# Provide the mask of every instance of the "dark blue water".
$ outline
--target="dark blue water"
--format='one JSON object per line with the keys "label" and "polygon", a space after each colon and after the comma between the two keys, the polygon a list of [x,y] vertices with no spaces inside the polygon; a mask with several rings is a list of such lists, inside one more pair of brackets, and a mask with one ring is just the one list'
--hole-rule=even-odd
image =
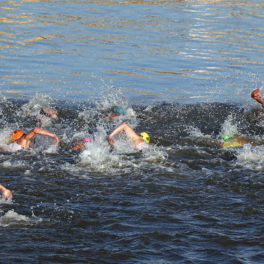
{"label": "dark blue water", "polygon": [[[263,235],[263,191],[264,177],[263,117],[262,108],[249,96],[254,89],[262,87],[263,44],[263,3],[259,1],[59,1],[27,1],[17,2],[5,1],[0,6],[1,17],[0,44],[1,49],[0,88],[0,183],[12,191],[12,200],[0,200],[0,223],[2,243],[1,258],[8,263],[146,263],[150,264],[193,263],[264,263]],[[59,148],[55,150],[49,137],[36,136],[35,149],[14,153],[5,151],[8,135],[12,129],[21,129],[28,133],[33,127],[40,127],[57,134],[60,140]],[[120,137],[113,149],[106,141],[107,135],[124,120],[139,133],[145,130],[151,137],[151,147],[142,153],[132,150],[131,143]],[[59,119],[40,122],[28,115],[39,107],[52,106],[58,111]],[[224,135],[246,138],[250,143],[240,147],[223,149],[221,145]],[[125,115],[112,122],[105,122],[105,116],[111,107],[118,105],[125,109]],[[71,148],[73,143],[88,136],[94,140],[83,150],[74,152]]]}

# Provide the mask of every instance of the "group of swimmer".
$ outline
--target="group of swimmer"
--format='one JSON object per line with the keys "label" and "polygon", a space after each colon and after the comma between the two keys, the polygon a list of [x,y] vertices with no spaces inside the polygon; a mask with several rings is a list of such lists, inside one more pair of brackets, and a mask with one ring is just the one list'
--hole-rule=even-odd
{"label": "group of swimmer", "polygon": [[[31,144],[32,139],[37,135],[41,135],[51,137],[55,146],[58,147],[59,143],[59,139],[57,135],[50,132],[44,129],[38,128],[36,127],[26,134],[23,130],[14,130],[10,133],[7,151],[12,152],[16,152],[21,150],[25,150],[33,147],[33,144]],[[149,135],[145,132],[143,132],[138,135],[127,123],[123,122],[123,123],[116,127],[108,137],[108,141],[111,145],[115,145],[114,136],[120,133],[124,132],[128,138],[130,138],[132,141],[136,150],[140,151],[140,152],[149,147],[150,139]],[[57,112],[53,109],[47,108],[43,108],[34,113],[38,121],[43,120],[47,118],[57,118]],[[124,114],[124,109],[120,107],[116,107],[105,117],[105,121],[111,121],[116,118]],[[74,143],[72,147],[73,150],[85,149],[87,142],[91,142],[93,140],[89,137],[83,139],[83,141]],[[12,197],[12,192],[0,184],[0,191],[5,199]]]}
{"label": "group of swimmer", "polygon": [[[23,130],[13,130],[9,136],[8,151],[13,152],[19,151],[24,149],[28,149],[32,147],[31,141],[37,134],[47,136],[52,138],[54,143],[57,148],[59,144],[59,139],[56,134],[54,134],[44,129],[38,128],[36,127],[26,134]],[[149,147],[150,139],[149,135],[145,132],[143,132],[138,135],[127,123],[123,122],[112,131],[108,137],[108,141],[111,145],[115,144],[114,138],[118,133],[124,132],[128,138],[132,140],[135,149],[141,152],[144,148],[145,149]],[[50,108],[43,108],[34,113],[38,121],[40,121],[46,118],[57,118],[57,114],[55,110]],[[250,142],[244,139],[236,138],[230,139],[229,135],[223,138],[224,142],[222,145],[223,147],[240,146]],[[121,115],[124,115],[124,110],[120,107],[116,107],[108,114],[107,114],[104,120],[107,121],[111,121]],[[77,142],[73,144],[72,149],[77,150],[84,149],[87,143],[93,140],[89,137],[83,139],[83,141]],[[256,89],[251,93],[251,97],[261,104],[264,109],[264,100],[259,94],[261,89]],[[12,192],[0,184],[0,191],[5,199],[12,197]]]}

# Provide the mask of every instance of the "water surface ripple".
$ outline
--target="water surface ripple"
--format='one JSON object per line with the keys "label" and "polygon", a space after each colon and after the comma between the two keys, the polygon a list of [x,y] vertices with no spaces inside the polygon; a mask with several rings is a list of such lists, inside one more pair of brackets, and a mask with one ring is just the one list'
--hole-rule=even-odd
{"label": "water surface ripple", "polygon": [[134,100],[148,100],[189,102],[208,101],[226,101],[235,100],[243,103],[248,100],[247,93],[249,89],[262,84],[261,77],[263,61],[263,5],[261,1],[222,1],[217,1],[65,1],[5,1],[1,6],[1,36],[0,41],[2,66],[1,70],[2,90],[21,92],[23,96],[34,95],[36,91],[50,93],[57,97],[73,100],[87,99],[91,100],[98,95],[98,91],[102,86],[112,84],[120,88]]}

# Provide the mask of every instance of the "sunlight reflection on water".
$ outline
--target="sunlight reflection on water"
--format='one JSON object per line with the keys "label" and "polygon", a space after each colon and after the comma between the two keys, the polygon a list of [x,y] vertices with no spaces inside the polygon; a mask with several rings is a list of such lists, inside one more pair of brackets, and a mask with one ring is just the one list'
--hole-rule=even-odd
{"label": "sunlight reflection on water", "polygon": [[49,93],[56,97],[71,100],[87,100],[98,96],[97,90],[104,86],[113,84],[121,88],[131,100],[138,98],[148,100],[189,102],[210,101],[246,101],[248,94],[254,87],[262,84],[260,67],[264,62],[261,55],[264,48],[260,39],[263,35],[261,25],[263,13],[260,5],[241,2],[213,1],[203,1],[199,3],[192,1],[135,1],[131,2],[107,1],[91,1],[87,3],[80,1],[55,1],[43,2],[35,1],[7,2],[1,6],[2,19],[1,37],[2,63],[1,75],[2,83],[2,91],[23,91],[23,96],[33,95],[36,91]]}

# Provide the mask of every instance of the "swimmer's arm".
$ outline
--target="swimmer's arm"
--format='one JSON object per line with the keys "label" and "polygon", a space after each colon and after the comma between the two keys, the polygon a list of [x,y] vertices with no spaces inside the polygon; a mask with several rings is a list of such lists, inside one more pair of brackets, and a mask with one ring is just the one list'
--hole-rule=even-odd
{"label": "swimmer's arm", "polygon": [[2,192],[2,196],[6,199],[13,197],[12,196],[12,195],[11,191],[7,189],[3,186],[0,184],[0,191]]}
{"label": "swimmer's arm", "polygon": [[113,144],[115,143],[113,139],[114,136],[119,133],[126,130],[128,126],[124,121],[122,124],[121,124],[116,128],[115,128],[109,136],[108,139],[109,143]]}
{"label": "swimmer's arm", "polygon": [[116,128],[115,128],[109,136],[108,139],[109,143],[115,144],[114,143],[113,137],[117,134],[123,131],[124,130],[126,125],[128,125],[124,122],[121,124]]}
{"label": "swimmer's arm", "polygon": [[260,89],[258,89],[254,90],[251,94],[251,97],[261,104],[262,104],[263,108],[264,106],[264,99],[259,95],[260,91]]}
{"label": "swimmer's arm", "polygon": [[117,134],[123,131],[134,141],[138,139],[140,139],[141,141],[141,139],[136,133],[129,125],[124,122],[120,125],[114,130],[113,131],[109,136],[108,139],[109,143],[114,144],[114,142],[113,137]]}
{"label": "swimmer's arm", "polygon": [[25,140],[28,141],[29,141],[36,136],[36,134],[52,137],[54,139],[54,143],[55,143],[57,147],[59,143],[59,139],[56,134],[54,134],[46,130],[38,128],[35,128],[29,132],[25,137]]}

